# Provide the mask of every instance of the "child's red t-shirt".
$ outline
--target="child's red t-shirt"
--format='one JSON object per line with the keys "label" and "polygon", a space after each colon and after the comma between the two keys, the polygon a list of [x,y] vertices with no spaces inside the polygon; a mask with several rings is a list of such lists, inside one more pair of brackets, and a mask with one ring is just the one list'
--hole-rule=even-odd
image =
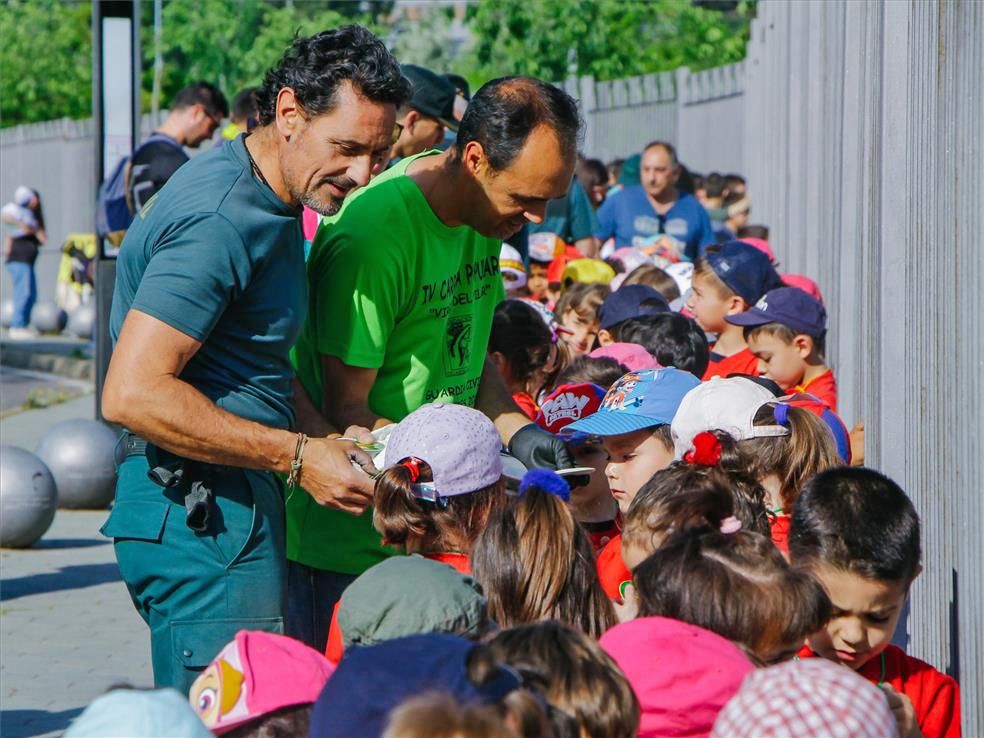
{"label": "child's red t-shirt", "polygon": [[816,397],[833,412],[837,413],[837,389],[835,380],[832,369],[827,371],[805,384],[796,386],[790,393],[807,393]]}
{"label": "child's red t-shirt", "polygon": [[782,514],[775,514],[770,521],[771,535],[771,539],[775,546],[784,554],[788,554],[789,550],[790,516]]}
{"label": "child's red t-shirt", "polygon": [[[339,611],[341,604],[341,598],[334,606],[328,634],[325,656],[331,663],[336,664],[341,660],[344,650],[344,644],[341,629],[337,621]],[[423,554],[424,557],[450,566],[460,573],[466,575],[471,576],[470,558],[467,554],[451,552],[447,553],[431,553]]]}
{"label": "child's red t-shirt", "polygon": [[706,381],[716,376],[726,377],[732,374],[739,374],[758,375],[758,360],[747,347],[729,356],[722,356],[711,351],[708,366],[702,379]]}
{"label": "child's red t-shirt", "polygon": [[591,522],[581,522],[580,525],[588,535],[591,541],[593,551],[597,557],[604,548],[616,537],[620,535],[621,527],[621,513],[619,513],[615,519],[607,521]]}
{"label": "child's red t-shirt", "polygon": [[[888,645],[884,652],[884,677],[882,673],[882,657],[876,657],[868,661],[857,673],[876,686],[880,681],[891,686],[898,692],[907,696],[912,702],[917,722],[924,738],[961,738],[959,687],[954,679],[938,671],[930,665],[909,655],[894,645]],[[817,656],[806,645],[799,654],[800,658]]]}
{"label": "child's red t-shirt", "polygon": [[531,420],[535,420],[538,410],[537,404],[536,403],[532,396],[524,392],[519,392],[512,395],[513,399],[525,415],[527,415]]}
{"label": "child's red t-shirt", "polygon": [[631,581],[632,577],[630,572],[625,565],[621,553],[621,533],[613,538],[602,550],[598,555],[596,565],[598,576],[603,589],[610,599],[621,599],[620,587],[624,581]]}

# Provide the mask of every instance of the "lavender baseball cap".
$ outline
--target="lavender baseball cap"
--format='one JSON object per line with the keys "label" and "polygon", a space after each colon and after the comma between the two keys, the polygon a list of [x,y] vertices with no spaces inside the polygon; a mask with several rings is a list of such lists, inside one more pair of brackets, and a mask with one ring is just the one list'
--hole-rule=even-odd
{"label": "lavender baseball cap", "polygon": [[427,463],[432,469],[434,490],[439,497],[449,497],[472,493],[494,484],[502,476],[501,441],[494,424],[481,412],[462,405],[433,403],[423,405],[399,422],[389,437],[386,447],[387,468],[411,456]]}

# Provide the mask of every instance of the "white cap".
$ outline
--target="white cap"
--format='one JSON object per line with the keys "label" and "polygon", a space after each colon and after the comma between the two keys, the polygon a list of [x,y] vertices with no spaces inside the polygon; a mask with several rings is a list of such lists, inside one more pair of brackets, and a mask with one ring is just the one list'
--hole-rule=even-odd
{"label": "white cap", "polygon": [[672,277],[678,286],[681,295],[691,289],[694,270],[694,265],[690,262],[678,262],[664,266],[664,271]]}
{"label": "white cap", "polygon": [[28,206],[35,195],[34,191],[28,187],[21,185],[16,188],[14,195],[14,200],[16,204],[24,207]]}
{"label": "white cap", "polygon": [[527,281],[527,276],[524,264],[521,256],[518,250],[508,244],[503,243],[500,251],[499,260],[500,271],[509,278],[508,289],[519,289],[525,286]]}
{"label": "white cap", "polygon": [[718,430],[726,432],[737,441],[760,437],[784,436],[790,434],[790,429],[782,425],[754,426],[754,417],[763,405],[778,399],[765,387],[747,378],[741,377],[725,378],[715,377],[698,386],[685,395],[671,423],[671,434],[674,442],[675,458],[680,459],[690,450],[695,436],[703,431]]}

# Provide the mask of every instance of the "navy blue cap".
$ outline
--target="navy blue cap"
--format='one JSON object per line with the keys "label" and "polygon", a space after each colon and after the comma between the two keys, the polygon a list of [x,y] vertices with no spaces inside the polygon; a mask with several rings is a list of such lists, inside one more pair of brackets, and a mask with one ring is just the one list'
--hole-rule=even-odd
{"label": "navy blue cap", "polygon": [[457,93],[454,85],[445,78],[436,74],[430,70],[413,64],[404,64],[401,68],[404,76],[412,83],[413,89],[412,96],[408,104],[410,108],[438,120],[441,124],[456,132],[459,124],[454,117],[454,101]]}
{"label": "navy blue cap", "polygon": [[469,654],[477,645],[460,637],[446,634],[433,633],[395,639],[373,646],[349,648],[314,704],[309,733],[309,738],[376,738],[382,735],[391,711],[408,698],[430,692],[448,693],[464,704],[489,704],[497,702],[522,685],[519,676],[508,667],[499,666],[480,686],[473,684],[468,675],[467,663]]}
{"label": "navy blue cap", "polygon": [[744,300],[749,305],[754,305],[766,292],[783,284],[767,255],[752,245],[739,241],[727,241],[716,249],[709,249],[704,255],[705,260],[725,285]]}
{"label": "navy blue cap", "polygon": [[607,329],[629,319],[662,313],[672,312],[669,305],[663,296],[651,286],[640,284],[624,285],[608,296],[601,305],[598,312],[600,329]]}
{"label": "navy blue cap", "polygon": [[823,305],[810,295],[796,287],[782,287],[768,291],[751,309],[742,313],[725,317],[727,322],[744,327],[764,325],[770,323],[776,323],[786,326],[799,334],[803,334],[816,338],[823,338],[827,329],[827,314]]}

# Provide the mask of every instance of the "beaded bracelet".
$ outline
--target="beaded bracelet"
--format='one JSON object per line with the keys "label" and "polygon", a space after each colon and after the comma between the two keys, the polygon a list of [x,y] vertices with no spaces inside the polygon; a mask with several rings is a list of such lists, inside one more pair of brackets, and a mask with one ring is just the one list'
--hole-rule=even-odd
{"label": "beaded bracelet", "polygon": [[302,470],[303,460],[303,453],[308,437],[303,433],[298,433],[294,456],[290,464],[290,470],[287,479],[287,486],[292,488],[298,485]]}

